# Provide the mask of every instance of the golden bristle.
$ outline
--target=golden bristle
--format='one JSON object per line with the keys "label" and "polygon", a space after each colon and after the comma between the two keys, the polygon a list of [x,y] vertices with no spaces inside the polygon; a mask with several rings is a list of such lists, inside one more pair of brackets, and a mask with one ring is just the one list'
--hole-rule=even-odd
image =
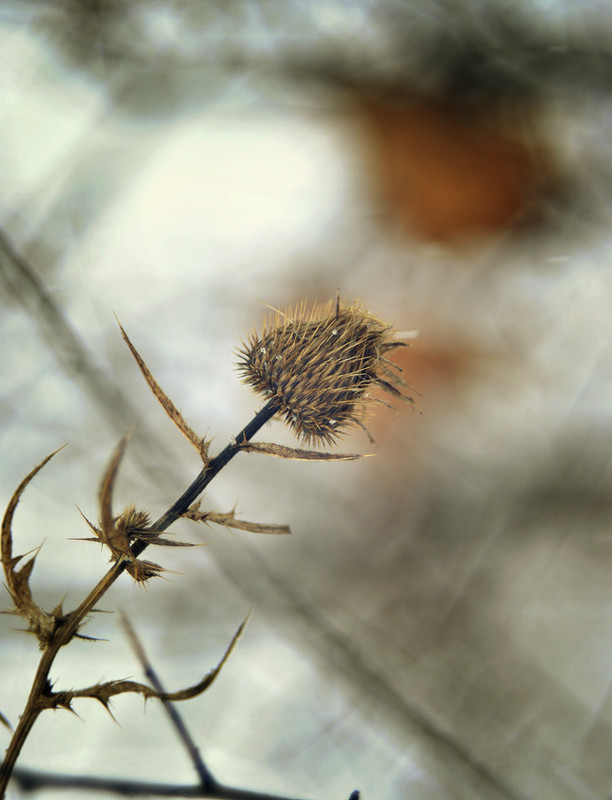
{"label": "golden bristle", "polygon": [[241,350],[239,367],[244,381],[265,398],[277,402],[279,411],[298,436],[306,442],[321,441],[331,443],[354,425],[362,426],[371,401],[367,393],[376,384],[395,396],[414,402],[397,387],[404,384],[399,374],[400,370],[383,356],[391,349],[406,345],[395,340],[393,327],[370,314],[359,302],[351,301],[341,305],[339,301],[333,301],[307,312],[305,303],[284,312],[277,311],[263,328],[261,335],[253,332]]}

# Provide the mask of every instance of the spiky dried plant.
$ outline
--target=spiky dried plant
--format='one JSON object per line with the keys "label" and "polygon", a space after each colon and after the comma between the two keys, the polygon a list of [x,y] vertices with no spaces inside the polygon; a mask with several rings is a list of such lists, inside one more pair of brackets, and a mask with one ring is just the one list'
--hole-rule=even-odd
{"label": "spiky dried plant", "polygon": [[239,366],[244,381],[260,394],[277,405],[286,422],[305,443],[323,442],[331,444],[353,426],[362,426],[373,402],[371,389],[377,385],[395,397],[414,402],[413,398],[403,394],[398,387],[405,385],[398,366],[386,358],[386,353],[405,344],[395,338],[393,327],[368,312],[361,303],[354,301],[342,305],[339,299],[308,310],[305,304],[284,312],[279,311],[264,325],[261,335],[254,331],[239,353],[241,360]]}
{"label": "spiky dried plant", "polygon": [[[166,703],[193,698],[210,686],[230,654],[244,628],[243,622],[216,668],[193,686],[172,693],[132,681],[114,680],[77,690],[55,691],[49,675],[58,651],[76,637],[87,638],[80,631],[88,616],[122,572],[127,571],[137,583],[144,583],[164,572],[163,566],[139,557],[148,546],[192,546],[160,535],[177,519],[186,518],[198,522],[219,524],[255,533],[276,534],[289,532],[287,525],[266,525],[236,519],[234,512],[201,511],[197,499],[207,485],[238,452],[252,452],[293,459],[342,460],[360,458],[353,453],[331,453],[250,441],[261,427],[279,413],[304,443],[332,443],[355,424],[365,429],[363,422],[374,401],[388,404],[371,396],[371,390],[378,386],[395,397],[415,402],[398,387],[404,386],[400,370],[385,354],[404,343],[394,338],[393,328],[372,315],[358,301],[341,304],[339,300],[307,312],[305,304],[292,311],[278,312],[258,336],[255,332],[240,351],[239,368],[245,381],[268,402],[215,458],[208,456],[209,443],[190,428],[172,401],[162,390],[124,330],[120,330],[147,383],[171,420],[197,451],[204,466],[194,481],[162,516],[152,524],[148,513],[130,506],[116,516],[112,509],[113,488],[127,441],[123,439],[115,449],[101,483],[99,494],[99,524],[87,522],[94,535],[89,540],[102,543],[110,552],[112,567],[72,612],[65,613],[60,603],[49,613],[36,604],[29,585],[36,555],[17,569],[24,556],[13,556],[13,519],[16,507],[28,484],[54,454],[44,459],[20,484],[7,507],[1,530],[1,558],[8,590],[14,605],[12,613],[23,616],[43,651],[26,706],[15,729],[0,770],[0,800],[3,796],[19,753],[40,712],[49,708],[70,708],[76,698],[94,698],[107,709],[113,697],[131,691]],[[223,787],[211,778],[202,791],[224,791],[224,796],[256,798],[257,794]],[[1,713],[0,723],[8,724]]]}

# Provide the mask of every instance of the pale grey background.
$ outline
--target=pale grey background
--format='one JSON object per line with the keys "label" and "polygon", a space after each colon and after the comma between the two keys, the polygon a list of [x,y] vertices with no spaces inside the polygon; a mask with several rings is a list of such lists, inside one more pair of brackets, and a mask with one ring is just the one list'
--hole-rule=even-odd
{"label": "pale grey background", "polygon": [[[243,456],[224,471],[204,499],[215,510],[238,508],[247,520],[290,523],[294,535],[278,539],[179,525],[176,532],[208,546],[158,555],[175,573],[144,591],[122,580],[103,604],[129,613],[164,681],[172,688],[196,681],[217,660],[248,610],[254,614],[241,643],[214,688],[182,709],[213,773],[224,782],[319,800],[340,800],[359,787],[365,800],[608,798],[612,793],[610,444],[610,101],[604,41],[612,16],[608,4],[522,4],[528,29],[553,37],[540,62],[510,48],[477,3],[316,3],[3,3],[0,12],[0,212],[4,234],[39,277],[35,290],[5,252],[0,260],[1,423],[0,498],[4,507],[19,480],[49,451],[69,443],[27,491],[16,515],[17,549],[24,552],[44,542],[32,581],[42,602],[76,604],[107,566],[97,547],[68,540],[88,534],[76,506],[95,519],[98,481],[117,439],[136,424],[117,489],[116,508],[131,502],[160,514],[198,470],[197,457],[171,427],[147,390],[120,337],[113,315],[117,314],[156,376],[197,431],[213,436],[217,450],[246,423],[259,403],[236,378],[234,349],[267,312],[261,301],[282,307],[305,297],[359,296],[400,330],[418,328],[427,345],[475,353],[458,379],[438,382],[419,401],[424,414],[380,412],[373,424],[376,457],[357,463],[303,464]],[[460,251],[403,237],[389,227],[370,187],[368,149],[339,79],[433,81],[419,66],[419,49],[443,33],[458,42],[480,36],[505,70],[536,86],[549,143],[567,175],[568,197],[550,208],[540,230],[488,240]],[[40,718],[23,753],[22,764],[42,769],[182,782],[194,780],[191,767],[156,704],[120,697],[113,707],[119,726],[91,702]],[[58,689],[140,673],[114,615],[99,615],[86,631],[109,641],[71,644],[52,670]],[[38,654],[33,639],[13,632],[14,617],[0,619],[1,711],[16,722]],[[275,422],[260,438],[292,443],[291,435]],[[342,448],[372,452],[365,436],[355,435]],[[551,66],[546,54],[570,54]]]}

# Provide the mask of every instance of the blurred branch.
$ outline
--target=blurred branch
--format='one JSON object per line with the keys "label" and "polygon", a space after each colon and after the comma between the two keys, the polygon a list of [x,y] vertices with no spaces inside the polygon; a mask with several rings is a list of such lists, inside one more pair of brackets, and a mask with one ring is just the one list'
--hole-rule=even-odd
{"label": "blurred branch", "polygon": [[[336,3],[338,31],[321,22],[316,3],[278,2],[255,4],[240,0],[217,3],[186,4],[172,0],[159,6],[138,0],[23,0],[15,6],[26,10],[22,20],[35,22],[67,60],[78,68],[89,67],[95,74],[102,60],[106,82],[114,66],[133,73],[160,67],[160,58],[166,70],[209,68],[289,79],[292,83],[311,81],[330,87],[404,91],[408,86],[430,94],[448,94],[456,97],[511,96],[556,92],[567,94],[584,88],[609,93],[611,54],[607,24],[599,25],[600,17],[585,15],[581,27],[562,21],[547,25],[527,6],[523,9],[514,4],[433,1],[424,24],[421,4],[388,2],[375,4],[370,11],[363,2],[361,26],[351,23],[351,3],[342,15],[342,3]],[[154,23],[160,17],[169,24],[166,37]],[[293,38],[299,29],[303,46],[297,49]],[[253,6],[260,6],[254,35]]]}
{"label": "blurred branch", "polygon": [[[24,309],[33,321],[37,323],[44,337],[68,374],[78,379],[104,416],[115,426],[123,431],[132,426],[139,415],[112,381],[95,365],[96,359],[67,320],[46,286],[29,262],[14,248],[5,231],[0,227],[0,282],[6,290]],[[154,443],[156,436],[149,439]]]}
{"label": "blurred branch", "polygon": [[22,792],[32,792],[45,789],[100,791],[108,792],[121,796],[138,796],[216,798],[216,800],[300,800],[295,797],[263,793],[217,784],[209,789],[198,785],[166,784],[125,779],[110,779],[91,776],[81,776],[47,773],[40,771],[16,768],[13,773],[13,780]]}
{"label": "blurred branch", "polygon": [[217,782],[206,766],[201,756],[199,749],[192,738],[180,714],[173,703],[163,697],[166,691],[151,663],[127,616],[122,613],[122,622],[127,635],[146,676],[160,697],[162,703],[179,738],[185,746],[200,779],[200,783],[203,790],[212,790],[217,786]]}

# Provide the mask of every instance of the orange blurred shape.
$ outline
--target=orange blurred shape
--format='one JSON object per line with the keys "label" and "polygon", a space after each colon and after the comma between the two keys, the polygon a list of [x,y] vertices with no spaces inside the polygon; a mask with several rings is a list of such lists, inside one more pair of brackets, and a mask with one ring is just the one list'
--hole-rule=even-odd
{"label": "orange blurred shape", "polygon": [[361,101],[374,149],[375,181],[392,217],[405,229],[426,239],[451,242],[502,231],[521,222],[534,221],[551,178],[549,165],[525,110],[516,111],[488,106],[470,107],[419,100],[411,102],[369,96]]}

